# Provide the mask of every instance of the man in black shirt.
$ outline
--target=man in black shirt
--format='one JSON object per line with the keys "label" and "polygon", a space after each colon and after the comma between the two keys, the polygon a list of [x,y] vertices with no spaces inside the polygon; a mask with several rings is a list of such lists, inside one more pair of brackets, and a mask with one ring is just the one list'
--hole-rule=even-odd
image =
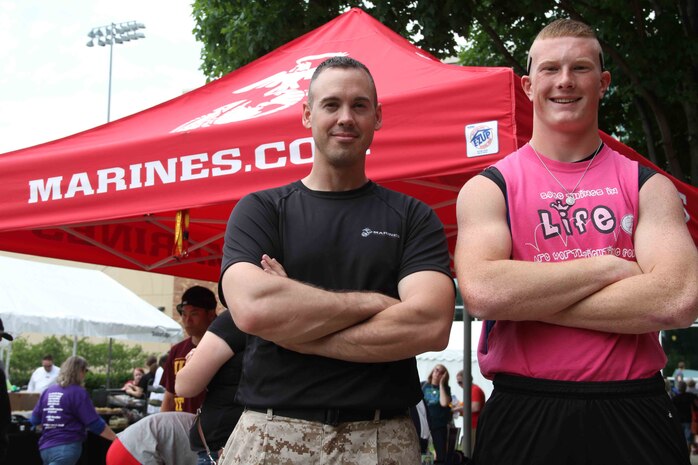
{"label": "man in black shirt", "polygon": [[447,345],[454,306],[454,286],[450,275],[448,249],[442,225],[430,207],[408,196],[382,188],[367,179],[365,171],[366,152],[382,122],[382,111],[371,74],[364,65],[348,57],[334,57],[320,64],[313,75],[301,120],[312,132],[315,145],[314,160],[310,174],[298,182],[248,195],[237,204],[228,223],[220,287],[221,299],[231,309],[236,325],[249,336],[237,398],[246,408],[222,455],[222,464],[255,464],[266,457],[292,464],[300,463],[419,464],[419,448],[416,433],[406,411],[422,398],[414,355],[427,351],[440,350]]}
{"label": "man in black shirt", "polygon": [[693,410],[698,410],[698,396],[687,391],[687,383],[681,380],[678,384],[678,394],[671,399],[677,411],[678,416],[678,420],[681,425],[683,434],[686,441],[689,455],[690,455],[693,441],[693,435],[691,428]]}

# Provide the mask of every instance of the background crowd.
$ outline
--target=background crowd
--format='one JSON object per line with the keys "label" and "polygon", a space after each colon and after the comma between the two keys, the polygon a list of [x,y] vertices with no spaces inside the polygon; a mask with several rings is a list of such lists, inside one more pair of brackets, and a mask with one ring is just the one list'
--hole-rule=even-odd
{"label": "background crowd", "polygon": [[[450,389],[448,369],[437,363],[420,385],[414,357],[422,352],[442,350],[447,345],[455,299],[448,246],[441,221],[424,203],[371,182],[366,175],[366,153],[383,122],[383,111],[370,70],[352,58],[338,55],[321,63],[313,73],[300,121],[312,133],[315,150],[310,174],[290,184],[250,194],[237,203],[228,222],[218,296],[228,310],[216,315],[217,301],[212,291],[196,285],[185,292],[177,309],[189,337],[171,348],[160,379],[164,391],[159,412],[144,417],[116,435],[96,411],[82,384],[89,369],[86,359],[73,355],[62,364],[54,383],[45,387],[32,413],[32,423],[43,432],[38,444],[44,464],[76,464],[87,430],[112,442],[106,464],[171,463],[223,464],[306,463],[415,464],[433,452],[435,463],[451,465],[471,456],[476,465],[585,463],[686,464],[694,442],[694,417],[698,401],[679,366],[668,394],[659,372],[667,362],[656,333],[664,328],[689,326],[698,316],[698,253],[685,225],[676,189],[664,176],[622,157],[599,139],[598,107],[611,82],[600,43],[589,25],[565,18],[548,24],[533,41],[522,85],[534,108],[532,141],[465,183],[458,198],[458,240],[453,260],[467,311],[485,321],[478,351],[479,367],[495,383],[489,400],[476,385],[462,397],[472,400],[466,409]],[[142,399],[158,373],[151,359],[146,370],[137,368],[122,390],[125,396]],[[454,416],[472,409],[473,447],[459,454]],[[43,383],[51,374],[50,360],[44,360],[36,379]],[[560,193],[556,198],[541,198],[540,188]],[[605,251],[576,257],[569,250]],[[605,197],[601,206],[591,193],[598,189]],[[573,448],[583,436],[592,447]],[[460,386],[473,382],[456,373]],[[564,259],[542,264],[545,255]]]}

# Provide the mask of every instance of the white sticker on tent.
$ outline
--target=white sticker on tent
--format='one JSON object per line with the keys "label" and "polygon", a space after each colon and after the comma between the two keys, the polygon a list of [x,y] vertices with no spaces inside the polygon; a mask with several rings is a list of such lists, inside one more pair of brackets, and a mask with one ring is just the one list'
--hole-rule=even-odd
{"label": "white sticker on tent", "polygon": [[498,153],[499,149],[498,144],[498,121],[490,121],[467,125],[465,128],[465,135],[467,147],[467,157],[475,157]]}

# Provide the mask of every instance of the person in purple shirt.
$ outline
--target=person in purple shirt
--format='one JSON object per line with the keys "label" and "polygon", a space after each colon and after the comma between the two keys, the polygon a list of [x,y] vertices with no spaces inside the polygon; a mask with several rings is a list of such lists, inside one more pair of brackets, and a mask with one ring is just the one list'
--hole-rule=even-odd
{"label": "person in purple shirt", "polygon": [[83,386],[85,376],[88,371],[87,361],[79,356],[71,356],[62,365],[56,384],[49,387],[43,392],[32,413],[31,421],[34,426],[41,425],[42,434],[39,440],[39,449],[44,465],[73,465],[77,463],[81,455],[83,442],[86,438],[86,432],[89,431],[110,440],[114,440],[116,435],[95,410],[89,395]]}

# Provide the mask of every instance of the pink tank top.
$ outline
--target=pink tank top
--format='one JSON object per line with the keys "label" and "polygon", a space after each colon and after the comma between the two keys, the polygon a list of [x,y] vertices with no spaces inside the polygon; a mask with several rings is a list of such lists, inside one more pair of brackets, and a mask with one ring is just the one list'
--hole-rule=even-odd
{"label": "pink tank top", "polygon": [[[574,206],[567,205],[565,192],[547,171],[528,144],[494,165],[506,180],[506,200],[512,240],[512,259],[551,263],[604,254],[613,254],[635,262],[633,239],[639,203],[638,164],[605,146],[597,156],[576,190]],[[648,378],[653,376],[667,363],[656,332],[636,335],[617,334],[565,327],[534,321],[498,321],[483,325],[478,352],[479,363],[484,376],[491,379],[497,372],[544,379],[575,381],[604,381]],[[567,189],[571,189],[580,179],[589,162],[564,163],[542,158],[547,167]]]}

